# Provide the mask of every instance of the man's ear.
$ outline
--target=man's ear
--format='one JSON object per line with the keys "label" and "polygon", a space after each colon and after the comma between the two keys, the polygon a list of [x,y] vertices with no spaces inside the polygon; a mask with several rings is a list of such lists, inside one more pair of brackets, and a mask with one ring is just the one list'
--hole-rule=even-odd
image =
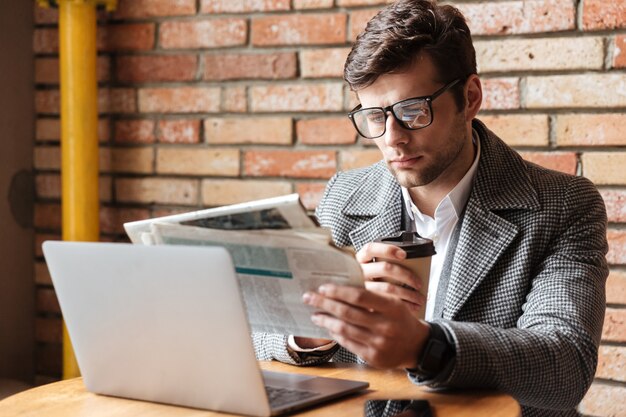
{"label": "man's ear", "polygon": [[476,74],[472,74],[467,79],[464,87],[465,109],[465,113],[466,121],[470,122],[470,121],[474,119],[478,113],[481,107],[482,101],[482,86],[479,78]]}

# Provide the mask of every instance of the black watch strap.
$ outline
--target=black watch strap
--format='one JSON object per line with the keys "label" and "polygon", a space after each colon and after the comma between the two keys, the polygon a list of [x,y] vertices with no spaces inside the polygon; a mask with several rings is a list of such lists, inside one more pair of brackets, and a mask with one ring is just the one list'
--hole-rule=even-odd
{"label": "black watch strap", "polygon": [[409,371],[415,372],[427,378],[432,378],[444,370],[450,361],[455,355],[455,348],[452,343],[448,340],[446,333],[442,326],[436,323],[429,323],[431,328],[429,337],[423,350],[418,358],[417,368]]}

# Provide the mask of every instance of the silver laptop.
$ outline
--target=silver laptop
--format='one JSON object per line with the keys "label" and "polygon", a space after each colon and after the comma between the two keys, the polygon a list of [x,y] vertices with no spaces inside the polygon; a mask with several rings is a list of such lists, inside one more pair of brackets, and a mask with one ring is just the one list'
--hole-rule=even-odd
{"label": "silver laptop", "polygon": [[365,382],[261,371],[255,358],[249,327],[233,264],[227,251],[221,247],[143,246],[115,243],[97,243],[48,241],[43,244],[43,250],[84,381],[88,390],[96,393],[218,411],[259,416],[277,415],[358,391],[370,385]]}

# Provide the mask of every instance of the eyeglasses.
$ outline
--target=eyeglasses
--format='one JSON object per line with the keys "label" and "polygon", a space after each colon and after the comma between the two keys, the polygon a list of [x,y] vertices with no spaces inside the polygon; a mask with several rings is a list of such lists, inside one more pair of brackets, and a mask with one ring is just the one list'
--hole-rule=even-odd
{"label": "eyeglasses", "polygon": [[445,85],[430,96],[423,96],[406,99],[386,107],[371,107],[363,109],[360,104],[352,110],[348,115],[357,131],[362,137],[370,139],[381,137],[386,132],[386,123],[390,110],[398,123],[404,128],[410,130],[416,130],[424,128],[430,125],[433,121],[432,102],[438,97],[462,80],[456,79]]}

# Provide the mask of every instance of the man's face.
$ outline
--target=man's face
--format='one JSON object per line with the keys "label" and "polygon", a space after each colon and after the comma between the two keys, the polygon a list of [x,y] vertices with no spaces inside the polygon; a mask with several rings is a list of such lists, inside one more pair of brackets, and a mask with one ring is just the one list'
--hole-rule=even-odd
{"label": "man's face", "polygon": [[[432,101],[433,121],[431,125],[419,130],[409,130],[402,128],[392,114],[388,114],[385,134],[374,140],[380,150],[391,172],[402,186],[409,188],[438,183],[445,185],[447,178],[452,177],[462,163],[460,155],[467,146],[471,146],[471,140],[469,124],[465,119],[465,111],[459,112],[453,94],[449,90]],[[358,91],[358,95],[363,108],[372,107],[385,107],[408,98],[431,95],[444,85],[436,81],[436,70],[429,57],[423,54],[408,70],[398,73],[382,75],[370,86]]]}

